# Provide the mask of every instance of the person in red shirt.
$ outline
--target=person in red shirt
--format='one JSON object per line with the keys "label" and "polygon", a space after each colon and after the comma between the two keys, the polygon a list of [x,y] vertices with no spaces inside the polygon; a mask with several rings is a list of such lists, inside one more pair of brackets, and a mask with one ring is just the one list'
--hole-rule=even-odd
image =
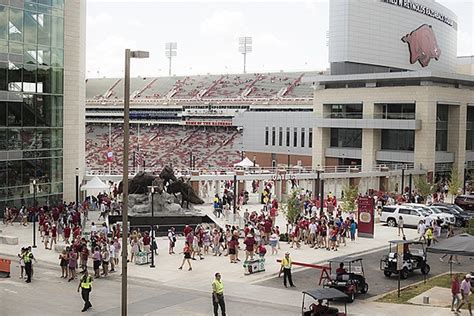
{"label": "person in red shirt", "polygon": [[75,226],[75,228],[73,230],[73,237],[74,241],[79,235],[80,237],[81,231],[81,230],[79,226]]}
{"label": "person in red shirt", "polygon": [[63,233],[64,242],[67,244],[69,244],[69,240],[71,232],[71,229],[69,225],[68,225],[64,228]]}
{"label": "person in red shirt", "polygon": [[274,225],[275,224],[276,218],[278,215],[278,209],[276,207],[272,207],[270,210],[270,217],[272,221],[272,225]]}
{"label": "person in red shirt", "polygon": [[251,260],[253,260],[254,254],[254,249],[256,242],[252,234],[249,234],[244,241],[244,243],[246,246],[246,256],[245,261],[248,261],[249,257],[250,257]]}
{"label": "person in red shirt", "polygon": [[273,226],[272,221],[271,219],[266,219],[263,225],[264,231],[264,238],[265,244],[268,244],[271,232]]}
{"label": "person in red shirt", "polygon": [[191,261],[190,262],[191,256],[191,249],[190,245],[186,240],[183,250],[184,257],[181,266],[177,269],[181,270],[185,262],[187,262],[189,266],[188,272],[192,270]]}
{"label": "person in red shirt", "polygon": [[51,230],[51,242],[50,249],[51,249],[53,245],[54,244],[52,243],[57,244],[57,230],[56,225],[53,224]]}
{"label": "person in red shirt", "polygon": [[455,274],[452,279],[451,285],[452,301],[451,307],[451,311],[455,311],[461,301],[460,292],[461,292],[460,289],[459,274]]}
{"label": "person in red shirt", "polygon": [[148,232],[145,232],[145,235],[144,235],[142,240],[145,252],[147,253],[150,252],[150,240],[151,242],[150,236]]}
{"label": "person in red shirt", "polygon": [[185,227],[183,231],[184,236],[187,237],[189,233],[193,230],[189,225],[185,225]]}
{"label": "person in red shirt", "polygon": [[47,222],[45,222],[43,226],[43,231],[44,235],[43,239],[44,241],[45,249],[50,249],[52,248],[48,248],[50,235],[50,230],[49,226]]}
{"label": "person in red shirt", "polygon": [[230,261],[230,263],[238,263],[236,259],[236,255],[237,249],[239,243],[236,237],[234,236],[233,235],[231,239],[228,243],[228,250]]}

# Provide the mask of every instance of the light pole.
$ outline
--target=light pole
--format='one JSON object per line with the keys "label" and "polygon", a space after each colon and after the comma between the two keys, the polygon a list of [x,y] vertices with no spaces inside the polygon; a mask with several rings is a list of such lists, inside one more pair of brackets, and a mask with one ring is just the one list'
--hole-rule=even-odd
{"label": "light pole", "polygon": [[121,316],[127,316],[127,276],[128,272],[127,267],[127,259],[128,255],[127,251],[128,233],[128,176],[129,148],[129,113],[130,91],[130,58],[149,58],[149,52],[143,51],[132,51],[129,49],[125,49],[125,62],[124,85],[124,125],[123,144],[124,142],[123,151],[123,175],[122,179],[123,187],[123,195],[122,202],[123,206],[122,215],[122,277],[121,300]]}
{"label": "light pole", "polygon": [[463,180],[463,193],[464,195],[466,194],[466,190],[467,174],[467,162],[464,163]]}
{"label": "light pole", "polygon": [[154,252],[155,250],[153,249],[154,239],[154,222],[153,224],[154,218],[154,197],[155,191],[154,186],[151,186],[151,213],[152,217],[151,232],[151,263],[150,268],[155,268],[154,259]]}
{"label": "light pole", "polygon": [[240,37],[239,40],[239,51],[242,55],[243,54],[244,59],[243,62],[243,73],[246,73],[246,54],[252,52],[252,37]]}
{"label": "light pole", "polygon": [[165,54],[166,56],[169,60],[169,76],[171,76],[172,70],[171,69],[172,62],[172,58],[177,56],[177,43],[175,42],[169,42],[165,44]]}
{"label": "light pole", "polygon": [[75,196],[76,206],[76,210],[78,209],[79,203],[79,168],[75,168],[75,192],[76,192]]}
{"label": "light pole", "polygon": [[37,184],[36,179],[33,179],[33,244],[32,248],[36,248],[37,247],[36,244],[36,186]]}

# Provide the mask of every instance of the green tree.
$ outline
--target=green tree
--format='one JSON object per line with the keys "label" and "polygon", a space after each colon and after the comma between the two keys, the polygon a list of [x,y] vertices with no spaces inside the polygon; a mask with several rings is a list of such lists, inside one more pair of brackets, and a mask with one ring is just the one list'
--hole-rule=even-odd
{"label": "green tree", "polygon": [[453,167],[451,170],[450,178],[448,181],[448,193],[451,194],[454,203],[454,199],[458,194],[463,185],[463,179],[461,178],[457,168]]}
{"label": "green tree", "polygon": [[431,183],[426,180],[426,176],[425,175],[421,175],[415,179],[415,186],[418,192],[423,198],[426,202],[427,197],[431,194],[435,192],[436,192],[436,185]]}
{"label": "green tree", "polygon": [[358,186],[352,185],[345,185],[343,188],[344,192],[344,196],[342,199],[342,209],[347,212],[352,212],[356,210],[357,206],[357,199],[359,194],[358,190]]}
{"label": "green tree", "polygon": [[286,217],[289,222],[294,223],[299,215],[301,214],[303,204],[302,204],[298,198],[298,192],[294,189],[289,196],[286,203],[281,204],[281,209],[283,213],[285,213]]}

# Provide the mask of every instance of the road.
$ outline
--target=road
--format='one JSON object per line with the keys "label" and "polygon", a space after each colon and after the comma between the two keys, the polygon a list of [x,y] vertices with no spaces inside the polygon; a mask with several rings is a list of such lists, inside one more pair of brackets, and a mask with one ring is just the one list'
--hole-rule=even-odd
{"label": "road", "polygon": [[[34,281],[28,284],[18,278],[19,272],[17,267],[13,267],[11,279],[0,279],[0,315],[79,315],[83,305],[81,297],[77,290],[78,280],[70,283],[60,277],[60,269],[46,266],[35,266]],[[188,291],[168,286],[158,286],[152,282],[145,280],[138,280],[130,279],[128,289],[129,297],[128,301],[129,315],[212,315],[211,294],[197,291]],[[92,309],[86,313],[89,315],[118,315],[120,311],[120,294],[121,286],[119,274],[115,274],[108,279],[99,279],[94,281],[91,296]],[[299,315],[298,310],[288,306],[258,302],[251,299],[244,300],[226,296],[226,307],[229,315]]]}
{"label": "road", "polygon": [[[387,249],[360,255],[363,259],[364,270],[367,282],[369,285],[369,291],[367,294],[358,296],[359,299],[365,299],[397,289],[398,285],[398,277],[394,276],[387,278],[380,269],[380,260],[382,256],[388,254],[388,242]],[[318,287],[320,275],[320,270],[308,268],[293,273],[293,280],[296,286],[293,290],[298,291]],[[431,270],[427,277],[429,277],[449,271],[448,257],[445,258],[445,264],[439,260],[440,255],[428,253],[428,260]],[[453,271],[470,272],[474,270],[474,260],[459,256],[460,265],[453,264]],[[401,287],[406,286],[421,281],[425,278],[418,269],[410,274],[407,280],[401,280]],[[259,285],[279,288],[283,287],[281,278],[274,278],[258,283]],[[313,250],[316,254],[321,251],[326,250]],[[327,262],[320,262],[320,264],[327,264]]]}

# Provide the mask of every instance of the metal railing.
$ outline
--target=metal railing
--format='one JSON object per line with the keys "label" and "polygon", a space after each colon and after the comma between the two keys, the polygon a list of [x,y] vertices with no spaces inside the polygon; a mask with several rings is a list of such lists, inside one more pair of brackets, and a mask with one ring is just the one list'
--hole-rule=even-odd
{"label": "metal railing", "polygon": [[[325,166],[317,168],[314,168],[310,166],[293,166],[288,168],[287,166],[271,167],[265,167],[231,168],[206,168],[184,169],[176,169],[175,172],[177,176],[191,176],[192,174],[205,175],[232,175],[239,171],[245,174],[261,174],[263,175],[280,174],[284,173],[288,175],[300,174],[333,173],[356,173],[362,171],[362,165],[340,165],[338,166]],[[374,166],[371,171],[376,172],[396,171],[404,169],[407,170],[414,170],[414,163],[403,163],[405,164],[396,163],[392,164],[378,164]],[[122,175],[122,170],[117,168],[111,168],[106,167],[102,168],[88,168],[85,173],[90,176],[99,175],[106,175],[117,176]],[[135,175],[137,172],[142,171],[157,174],[161,172],[162,168],[150,167],[129,167],[130,175]]]}

